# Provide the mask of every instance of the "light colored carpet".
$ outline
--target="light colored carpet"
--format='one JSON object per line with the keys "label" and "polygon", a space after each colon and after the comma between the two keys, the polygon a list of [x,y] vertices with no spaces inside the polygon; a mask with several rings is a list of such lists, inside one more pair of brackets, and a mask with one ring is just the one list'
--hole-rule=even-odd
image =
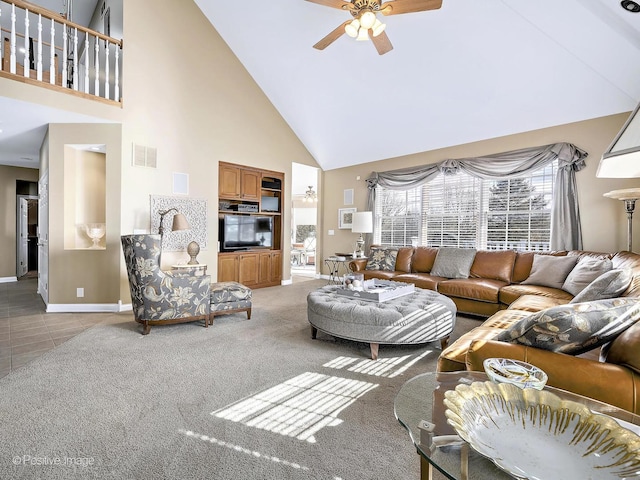
{"label": "light colored carpet", "polygon": [[380,346],[380,360],[371,362],[367,344],[334,339],[322,334],[312,341],[306,315],[306,293],[326,283],[316,280],[254,291],[252,320],[242,313],[217,317],[213,326],[207,329],[196,323],[154,327],[146,337],[135,322],[95,326],[0,380],[0,415],[2,430],[0,437],[0,478],[23,479],[318,479],[418,479],[419,459],[407,433],[394,417],[393,400],[400,386],[414,375],[433,370],[439,349],[436,344],[417,346]]}

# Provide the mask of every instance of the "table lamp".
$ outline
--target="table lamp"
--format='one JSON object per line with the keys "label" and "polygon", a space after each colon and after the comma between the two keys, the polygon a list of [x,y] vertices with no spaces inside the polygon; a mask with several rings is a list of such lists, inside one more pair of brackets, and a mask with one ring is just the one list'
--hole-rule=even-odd
{"label": "table lamp", "polygon": [[356,243],[357,247],[356,252],[356,257],[363,257],[364,255],[363,249],[365,242],[363,234],[373,232],[373,216],[371,211],[366,211],[364,212],[354,212],[352,219],[352,232],[360,234]]}

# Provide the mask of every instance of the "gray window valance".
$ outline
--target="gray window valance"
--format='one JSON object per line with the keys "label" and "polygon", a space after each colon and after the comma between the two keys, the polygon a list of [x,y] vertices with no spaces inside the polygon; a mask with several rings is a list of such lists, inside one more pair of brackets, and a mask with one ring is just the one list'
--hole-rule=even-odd
{"label": "gray window valance", "polygon": [[501,179],[521,176],[540,169],[558,159],[558,168],[551,208],[551,250],[582,249],[582,241],[575,172],[582,170],[586,166],[585,159],[589,154],[569,143],[557,143],[544,146],[528,148],[485,156],[456,159],[448,159],[434,164],[406,168],[383,172],[372,172],[371,176],[366,180],[369,191],[367,202],[367,210],[374,211],[375,205],[376,186],[397,190],[409,190],[425,184],[441,173],[448,175],[461,171],[473,176],[485,179]]}

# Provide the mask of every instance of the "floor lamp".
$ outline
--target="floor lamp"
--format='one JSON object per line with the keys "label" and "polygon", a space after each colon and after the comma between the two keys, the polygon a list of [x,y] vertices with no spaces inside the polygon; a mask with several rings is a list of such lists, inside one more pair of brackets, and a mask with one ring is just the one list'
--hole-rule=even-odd
{"label": "floor lamp", "polygon": [[[640,115],[638,115],[640,108],[640,103],[632,113],[603,156],[599,164],[596,176],[606,178],[635,178],[640,177]],[[606,197],[624,201],[628,223],[628,251],[632,251],[632,219],[636,201],[640,198],[640,188],[632,188],[612,191],[603,195]]]}
{"label": "floor lamp", "polygon": [[632,252],[632,219],[635,206],[636,200],[640,199],[640,188],[616,190],[604,194],[605,197],[612,198],[618,200],[624,201],[627,215],[628,227],[627,225],[628,233],[627,231],[628,246],[627,250]]}

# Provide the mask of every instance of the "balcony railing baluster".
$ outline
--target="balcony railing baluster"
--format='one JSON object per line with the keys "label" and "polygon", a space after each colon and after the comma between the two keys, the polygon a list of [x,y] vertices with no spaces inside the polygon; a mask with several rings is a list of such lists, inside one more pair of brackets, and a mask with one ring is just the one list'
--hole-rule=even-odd
{"label": "balcony railing baluster", "polygon": [[[55,22],[51,21],[50,35],[51,39],[50,44],[50,65],[55,65]],[[55,78],[56,72],[54,68],[49,68],[49,83],[53,86],[55,83]]]}
{"label": "balcony railing baluster", "polygon": [[[0,0],[0,76],[33,84],[64,89],[71,93],[75,92],[79,95],[102,98],[120,103],[120,67],[122,42],[113,38],[68,20],[64,16],[21,0]],[[49,28],[49,35],[44,34],[49,43],[43,39],[43,29]],[[24,48],[22,40],[17,37],[24,37]],[[104,82],[100,81],[104,74]],[[59,54],[62,60],[60,65]]]}
{"label": "balcony railing baluster", "polygon": [[25,25],[24,46],[24,50],[25,50],[23,62],[23,73],[25,77],[29,78],[30,69],[29,54],[30,56],[29,43],[29,11],[27,8],[25,16]]}

